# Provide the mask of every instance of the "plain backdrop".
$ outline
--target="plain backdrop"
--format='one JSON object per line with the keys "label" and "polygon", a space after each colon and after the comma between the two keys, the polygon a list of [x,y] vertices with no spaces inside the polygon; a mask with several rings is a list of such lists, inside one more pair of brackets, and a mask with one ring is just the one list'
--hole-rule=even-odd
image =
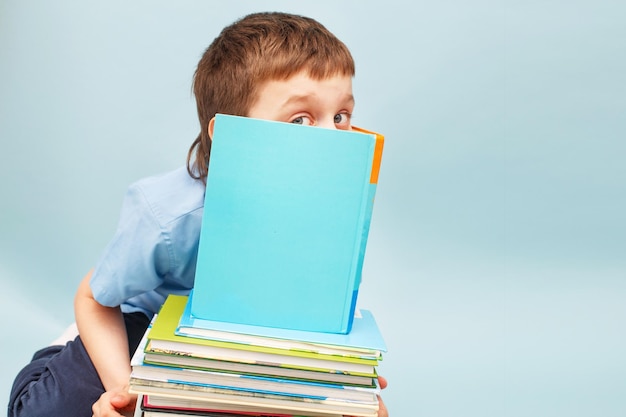
{"label": "plain backdrop", "polygon": [[78,282],[97,260],[114,231],[124,191],[133,180],[183,166],[189,145],[199,131],[191,88],[192,75],[200,55],[223,27],[249,12],[269,10],[288,11],[317,18],[349,46],[357,63],[355,124],[384,133],[387,139],[358,304],[373,311],[389,347],[379,371],[390,380],[384,398],[392,416],[622,416],[626,414],[626,301],[626,140],[626,8],[623,1],[314,1],[108,1],[104,2],[0,0],[0,277],[2,294],[0,391],[6,399],[13,377],[34,351],[52,341],[73,319],[73,295]]}

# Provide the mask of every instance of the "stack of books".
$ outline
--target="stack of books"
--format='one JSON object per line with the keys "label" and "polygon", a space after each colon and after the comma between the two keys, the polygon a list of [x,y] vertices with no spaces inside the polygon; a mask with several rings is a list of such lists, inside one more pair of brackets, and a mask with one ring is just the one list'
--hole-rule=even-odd
{"label": "stack of books", "polygon": [[376,417],[378,408],[377,364],[386,348],[371,312],[355,309],[384,141],[382,135],[356,128],[344,131],[217,114],[215,123],[193,292],[189,296],[169,295],[132,360],[131,392],[141,395],[135,415],[144,417],[207,416],[339,416]]}
{"label": "stack of books", "polygon": [[135,417],[217,416],[342,416],[377,417],[378,403],[377,366],[386,347],[370,311],[358,310],[350,334],[334,334],[242,325],[198,319],[191,316],[189,297],[170,295],[151,324],[133,358],[130,391],[139,395]]}

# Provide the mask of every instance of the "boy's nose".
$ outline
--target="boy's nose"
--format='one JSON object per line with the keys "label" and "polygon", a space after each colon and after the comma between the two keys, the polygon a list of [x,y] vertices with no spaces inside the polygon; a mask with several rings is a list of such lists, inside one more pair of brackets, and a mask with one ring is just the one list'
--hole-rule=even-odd
{"label": "boy's nose", "polygon": [[326,118],[319,120],[316,124],[317,127],[327,128],[330,129],[337,129],[337,125],[336,127],[334,120],[334,116],[333,118]]}

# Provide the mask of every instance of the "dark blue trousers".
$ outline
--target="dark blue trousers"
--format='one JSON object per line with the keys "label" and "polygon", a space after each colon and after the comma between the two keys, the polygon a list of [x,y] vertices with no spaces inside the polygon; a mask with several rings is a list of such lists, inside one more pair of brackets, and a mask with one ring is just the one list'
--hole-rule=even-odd
{"label": "dark blue trousers", "polygon": [[[12,387],[8,408],[8,417],[92,417],[92,404],[98,400],[105,390],[79,336],[64,346],[49,346],[35,353],[30,363],[23,368],[17,376]],[[149,324],[149,319],[142,313],[124,314],[129,343],[129,354],[133,354]]]}

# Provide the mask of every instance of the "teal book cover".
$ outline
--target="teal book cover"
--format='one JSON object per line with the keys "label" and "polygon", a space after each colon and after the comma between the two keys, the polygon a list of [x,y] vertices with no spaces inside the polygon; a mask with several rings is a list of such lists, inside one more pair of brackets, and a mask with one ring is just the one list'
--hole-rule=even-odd
{"label": "teal book cover", "polygon": [[210,159],[191,313],[200,319],[288,329],[344,334],[350,332],[356,304],[382,150],[383,136],[362,130],[344,131],[217,114]]}

